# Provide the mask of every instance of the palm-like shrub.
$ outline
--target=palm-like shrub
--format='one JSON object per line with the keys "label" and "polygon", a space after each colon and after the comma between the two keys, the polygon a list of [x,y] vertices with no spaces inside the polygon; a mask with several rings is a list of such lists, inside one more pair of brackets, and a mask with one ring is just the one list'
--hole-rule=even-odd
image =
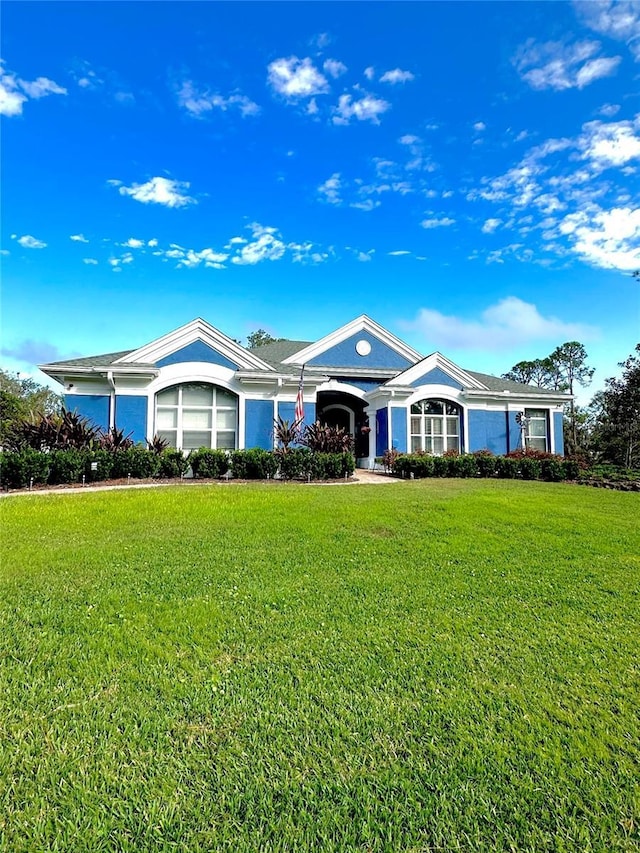
{"label": "palm-like shrub", "polygon": [[299,442],[313,451],[324,453],[334,453],[353,452],[354,442],[352,435],[342,428],[338,427],[329,426],[318,421],[314,423],[306,426]]}

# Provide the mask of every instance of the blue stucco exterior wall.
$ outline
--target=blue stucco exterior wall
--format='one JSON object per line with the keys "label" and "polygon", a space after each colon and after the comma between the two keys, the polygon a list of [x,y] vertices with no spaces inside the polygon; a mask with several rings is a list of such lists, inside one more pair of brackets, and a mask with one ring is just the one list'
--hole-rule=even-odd
{"label": "blue stucco exterior wall", "polygon": [[220,365],[235,370],[239,366],[227,358],[202,341],[195,341],[190,344],[163,358],[156,362],[156,366],[161,367],[178,363],[191,362],[205,362]]}
{"label": "blue stucco exterior wall", "polygon": [[507,412],[468,409],[469,452],[486,449],[497,455],[501,455],[507,452]]}
{"label": "blue stucco exterior wall", "polygon": [[376,456],[382,456],[388,447],[388,430],[387,409],[383,408],[376,411]]}
{"label": "blue stucco exterior wall", "polygon": [[97,426],[106,431],[109,427],[109,415],[110,395],[74,395],[64,394],[64,407],[69,411],[74,411],[83,417],[88,419]]}
{"label": "blue stucco exterior wall", "polygon": [[246,400],[245,405],[245,448],[252,448],[273,449],[273,413],[274,409],[272,400]]}
{"label": "blue stucco exterior wall", "polygon": [[407,452],[407,410],[403,407],[391,407],[391,425],[392,447],[402,453]]}
{"label": "blue stucco exterior wall", "polygon": [[[295,402],[279,401],[278,404],[278,415],[291,423],[295,420]],[[304,402],[304,415],[303,426],[315,422],[316,416],[316,404],[311,402]]]}
{"label": "blue stucco exterior wall", "polygon": [[421,385],[436,384],[446,385],[459,390],[463,390],[463,386],[442,369],[443,368],[436,367],[411,383],[412,386],[416,387]]}
{"label": "blue stucco exterior wall", "polygon": [[135,442],[145,443],[146,439],[147,415],[147,397],[139,395],[132,396],[124,395],[116,395],[115,416],[115,424],[117,428],[123,430],[126,436],[131,433],[131,439]]}
{"label": "blue stucco exterior wall", "polygon": [[554,427],[555,443],[555,454],[564,455],[563,421],[563,415],[561,411],[552,413]]}
{"label": "blue stucco exterior wall", "polygon": [[[393,349],[368,332],[362,331],[356,333],[341,343],[327,350],[306,363],[313,365],[352,367],[393,368],[400,370],[405,369],[413,363],[402,356]],[[371,352],[366,356],[361,356],[356,352],[355,345],[359,340],[367,340],[371,346]]]}

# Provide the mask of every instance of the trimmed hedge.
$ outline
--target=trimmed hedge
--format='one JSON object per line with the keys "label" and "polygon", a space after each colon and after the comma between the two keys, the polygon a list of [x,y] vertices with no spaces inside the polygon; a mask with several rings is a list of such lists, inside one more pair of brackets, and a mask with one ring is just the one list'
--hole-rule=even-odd
{"label": "trimmed hedge", "polygon": [[188,460],[195,478],[218,478],[224,475],[229,469],[229,459],[226,453],[222,450],[217,450],[206,448],[201,448],[190,453]]}
{"label": "trimmed hedge", "polygon": [[432,456],[421,454],[400,454],[394,459],[391,473],[402,478],[451,477],[471,478],[476,477],[487,478],[496,477],[506,479],[544,480],[554,482],[565,480],[577,480],[581,468],[576,461],[546,454],[511,454],[507,456],[492,456],[486,450],[471,454]]}
{"label": "trimmed hedge", "polygon": [[355,468],[355,457],[350,453],[319,453],[303,447],[290,449],[287,453],[257,449],[240,450],[231,452],[202,448],[191,452],[186,458],[182,451],[168,448],[159,453],[138,444],[128,448],[110,451],[105,449],[85,450],[74,449],[56,450],[47,453],[30,449],[12,452],[0,452],[0,481],[5,488],[24,488],[33,485],[56,485],[80,483],[83,477],[87,483],[115,479],[177,478],[183,475],[190,466],[194,477],[204,479],[217,479],[230,471],[233,477],[240,479],[283,479],[316,480],[341,479],[353,475]]}
{"label": "trimmed hedge", "polygon": [[271,479],[276,475],[278,468],[278,460],[274,453],[260,448],[233,451],[231,455],[231,471],[233,476],[238,479]]}

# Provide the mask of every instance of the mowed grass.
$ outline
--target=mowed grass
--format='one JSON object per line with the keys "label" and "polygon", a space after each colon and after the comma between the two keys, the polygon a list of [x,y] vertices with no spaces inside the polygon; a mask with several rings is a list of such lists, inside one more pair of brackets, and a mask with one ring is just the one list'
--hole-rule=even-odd
{"label": "mowed grass", "polygon": [[639,850],[639,497],[633,494],[538,483],[430,480],[382,486],[221,485],[8,499],[1,502],[3,551],[0,594],[0,850],[33,851],[608,851]]}

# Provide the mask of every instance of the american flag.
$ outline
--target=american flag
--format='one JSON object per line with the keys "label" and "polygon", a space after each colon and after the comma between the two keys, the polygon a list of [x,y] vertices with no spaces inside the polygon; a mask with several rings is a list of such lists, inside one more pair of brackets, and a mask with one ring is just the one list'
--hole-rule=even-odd
{"label": "american flag", "polygon": [[304,418],[303,387],[304,385],[304,366],[303,364],[301,371],[295,406],[294,419],[297,422],[301,422]]}

